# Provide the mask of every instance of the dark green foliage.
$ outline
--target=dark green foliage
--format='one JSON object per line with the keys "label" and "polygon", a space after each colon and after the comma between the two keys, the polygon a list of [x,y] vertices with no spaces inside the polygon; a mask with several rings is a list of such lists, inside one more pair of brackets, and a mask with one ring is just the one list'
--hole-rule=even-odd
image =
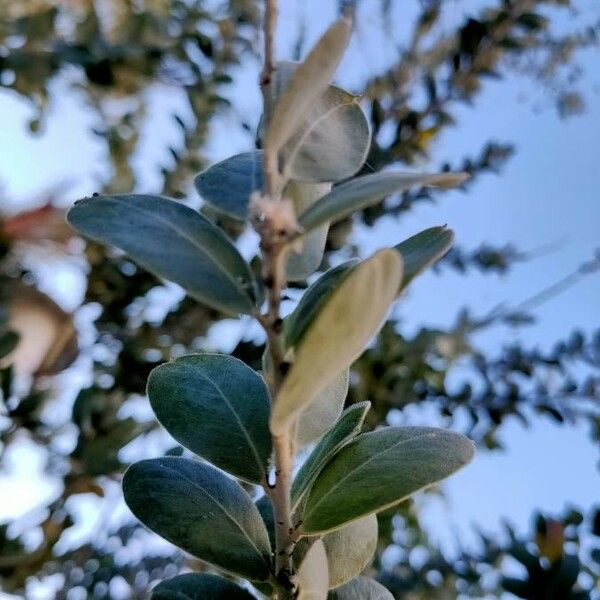
{"label": "dark green foliage", "polygon": [[129,468],[123,477],[123,490],[126,502],[137,518],[160,535],[189,553],[221,568],[249,579],[268,580],[270,568],[270,547],[267,531],[259,514],[250,498],[238,484],[210,466],[183,458],[167,457],[137,462]]}
{"label": "dark green foliage", "polygon": [[208,574],[193,574],[182,575],[165,581],[154,588],[152,594],[152,600],[203,600],[207,599],[216,600],[252,600],[254,597],[246,591],[231,582],[219,577]]}
{"label": "dark green foliage", "polygon": [[153,409],[160,422],[179,443],[220,468],[244,480],[258,484],[267,479],[268,465],[271,453],[271,441],[268,425],[270,403],[267,388],[259,375],[239,360],[226,355],[205,354],[185,356],[159,367],[152,372],[148,381],[148,395]]}

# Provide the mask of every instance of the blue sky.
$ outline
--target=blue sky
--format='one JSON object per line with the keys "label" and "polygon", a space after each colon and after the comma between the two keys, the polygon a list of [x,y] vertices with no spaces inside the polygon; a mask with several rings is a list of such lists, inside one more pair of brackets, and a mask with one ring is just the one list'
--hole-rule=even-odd
{"label": "blue sky", "polygon": [[[502,81],[488,81],[474,106],[459,107],[456,127],[446,132],[433,149],[433,166],[444,160],[456,162],[466,154],[474,154],[490,139],[515,143],[517,152],[500,177],[486,174],[466,192],[450,192],[438,204],[421,206],[400,219],[383,219],[374,230],[357,230],[353,235],[366,254],[385,243],[398,241],[423,228],[445,222],[455,230],[460,244],[469,249],[483,242],[500,245],[510,242],[527,251],[555,243],[557,249],[518,266],[507,276],[460,275],[447,272],[442,276],[425,274],[395,310],[409,327],[449,323],[465,304],[481,315],[503,300],[515,305],[574,270],[600,246],[600,171],[598,141],[600,130],[600,73],[597,53],[581,56],[585,74],[581,84],[588,105],[583,116],[561,122],[549,105],[536,112],[533,107],[545,97],[531,80],[512,76]],[[543,420],[527,431],[516,423],[508,423],[501,432],[508,451],[492,453],[480,452],[473,464],[446,483],[447,503],[428,499],[427,523],[443,543],[450,544],[456,531],[468,541],[472,523],[496,532],[504,516],[523,528],[528,525],[533,508],[559,512],[569,502],[586,508],[599,499],[598,448],[593,446],[584,427],[557,427]],[[30,138],[25,123],[33,116],[30,109],[14,96],[0,92],[0,181],[9,196],[25,202],[59,180],[71,181],[71,196],[90,194],[103,170],[103,147],[86,132],[93,124],[76,96],[66,92],[67,83],[58,81],[43,136]],[[492,353],[503,344],[516,340],[546,348],[575,328],[597,329],[600,319],[600,278],[591,276],[537,310],[537,324],[515,332],[497,327],[476,341]],[[340,81],[357,90],[359,82],[394,58],[394,44],[376,33],[381,25],[374,1],[364,0],[358,34],[340,72]],[[144,149],[137,158],[139,164],[154,165],[167,159],[165,139],[176,142],[178,134],[170,129],[168,114],[180,100],[159,86],[149,95],[151,127],[144,134]],[[298,11],[308,17],[310,42],[334,16],[336,1],[283,2],[279,39],[282,56],[290,56]],[[247,135],[232,133],[237,118],[227,115],[213,126],[208,152],[216,160],[251,146]],[[34,453],[27,451],[15,467],[21,478],[0,481],[10,494],[35,499],[40,466]],[[250,63],[240,70],[238,89],[230,95],[239,114],[258,116],[260,97],[253,87],[257,71]],[[58,298],[72,297],[77,280],[70,265],[55,292]],[[139,189],[152,190],[157,185],[155,170],[147,169]],[[449,25],[476,2],[465,2],[447,17]],[[15,505],[0,499],[0,517],[15,513]],[[397,14],[391,25],[400,37],[404,21]],[[411,413],[404,418],[423,423],[427,414]]]}

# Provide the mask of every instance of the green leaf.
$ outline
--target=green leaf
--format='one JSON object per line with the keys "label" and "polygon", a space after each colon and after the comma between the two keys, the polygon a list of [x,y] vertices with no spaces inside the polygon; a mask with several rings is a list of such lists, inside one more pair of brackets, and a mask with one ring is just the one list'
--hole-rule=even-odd
{"label": "green leaf", "polygon": [[446,254],[452,245],[454,238],[454,232],[443,226],[438,226],[427,229],[405,240],[393,247],[402,255],[404,262],[404,272],[400,291],[408,286],[411,281],[416,277]]}
{"label": "green leaf", "polygon": [[14,351],[19,342],[20,338],[19,334],[13,331],[7,331],[0,335],[0,359],[5,357]]}
{"label": "green leaf", "polygon": [[349,370],[345,369],[342,373],[335,378],[315,399],[301,411],[293,426],[292,435],[295,450],[298,451],[305,446],[321,438],[323,434],[335,424],[342,413],[349,386]]}
{"label": "green leaf", "polygon": [[425,427],[408,427],[404,428],[388,428],[361,435],[342,448],[320,472],[309,491],[303,508],[302,529],[307,536],[330,531],[369,514],[383,510],[400,502],[418,491],[444,479],[472,460],[474,453],[473,443],[462,435],[445,430]]}
{"label": "green leaf", "polygon": [[[369,515],[335,531],[328,533],[321,538],[326,552],[329,575],[329,590],[338,587],[346,583],[361,573],[371,561],[376,550],[378,539],[378,524],[376,515]],[[302,559],[313,542],[315,538],[302,538],[295,547],[293,559],[295,564]]]}
{"label": "green leaf", "polygon": [[[298,252],[293,247],[288,256],[286,267],[286,273],[288,281],[302,281],[317,270],[322,261],[329,227],[330,224],[326,223],[314,229],[301,240],[302,247]],[[299,183],[293,181],[288,184],[284,195],[292,200],[296,214],[301,213],[331,189],[331,185],[326,183],[316,184]]]}
{"label": "green leaf", "polygon": [[157,585],[152,592],[152,600],[255,600],[252,595],[232,582],[212,574],[189,573],[166,580]]}
{"label": "green leaf", "polygon": [[361,262],[357,259],[353,259],[337,266],[327,271],[314,283],[306,290],[294,311],[284,321],[284,335],[287,348],[295,347],[306,332],[306,331],[325,301],[333,291],[342,281],[352,268]]}
{"label": "green leaf", "polygon": [[328,598],[330,600],[394,600],[394,596],[383,586],[374,580],[363,576],[361,576],[354,579],[343,586],[336,589],[330,592]]}
{"label": "green leaf", "polygon": [[273,433],[278,435],[290,428],[301,411],[308,405],[341,373],[351,365],[382,326],[390,306],[395,299],[402,275],[402,260],[399,254],[392,250],[382,250],[352,270],[324,303],[296,350],[294,362],[282,386],[272,409],[270,426]]}
{"label": "green leaf", "polygon": [[267,389],[262,379],[256,372],[234,357],[218,354],[197,354],[184,356],[158,367],[151,372],[148,382],[148,393],[151,405],[159,421],[179,443],[218,467],[242,479],[257,484],[266,479],[271,449],[271,438],[268,426],[270,403]]}
{"label": "green leaf", "polygon": [[115,195],[86,198],[77,202],[68,213],[68,220],[80,233],[97,241],[115,246],[123,250],[136,262],[155,275],[172,281],[182,286],[191,296],[213,308],[232,314],[249,313],[253,310],[256,299],[253,277],[249,267],[227,236],[197,212],[177,202],[163,197],[143,195]]}
{"label": "green leaf", "polygon": [[346,583],[363,571],[371,561],[376,550],[378,539],[378,525],[376,516],[371,514],[333,532],[326,534],[322,539],[328,559],[329,577],[329,589],[336,588]]}
{"label": "green leaf", "polygon": [[267,495],[263,495],[255,504],[265,524],[269,537],[272,549],[275,549],[276,545],[276,536],[275,521],[272,502]]}
{"label": "green leaf", "polygon": [[249,202],[251,194],[263,188],[263,175],[262,152],[257,151],[238,154],[213,165],[197,175],[194,181],[196,188],[204,200],[219,211],[235,219],[244,220],[248,219]]}
{"label": "green leaf", "polygon": [[[286,176],[299,181],[324,182],[338,181],[352,176],[358,171],[364,162],[368,153],[371,141],[371,134],[369,121],[360,106],[358,97],[334,85],[328,85],[323,92],[311,105],[293,137],[281,151],[286,167]],[[276,97],[278,97],[292,77],[299,63],[289,62],[278,63],[276,75]]]}
{"label": "green leaf", "polygon": [[328,29],[295,72],[281,94],[275,105],[267,130],[265,138],[265,147],[274,153],[278,152],[290,139],[296,132],[311,106],[325,90],[343,56],[351,35],[351,23],[346,19],[340,19]]}
{"label": "green leaf", "polygon": [[326,600],[328,591],[329,579],[327,557],[322,540],[316,540],[312,545],[306,554],[296,574],[296,581],[299,588],[298,600]]}
{"label": "green leaf", "polygon": [[299,216],[298,221],[301,226],[306,232],[324,223],[337,221],[382,200],[388,195],[406,190],[416,185],[446,187],[460,184],[466,179],[466,175],[461,173],[418,174],[387,172],[383,172],[359,177],[338,185],[328,194],[315,203]]}
{"label": "green leaf", "polygon": [[209,465],[182,458],[165,457],[137,462],[126,471],[123,480],[123,490],[126,503],[139,520],[163,538],[195,556],[222,569],[252,580],[267,580],[270,570],[270,546],[267,531],[259,513],[250,498],[240,485]]}
{"label": "green leaf", "polygon": [[291,492],[293,511],[297,508],[299,502],[303,495],[309,488],[321,470],[342,447],[360,433],[365,417],[372,404],[367,401],[350,406],[342,415],[339,420],[325,435],[315,447],[298,472],[292,484]]}

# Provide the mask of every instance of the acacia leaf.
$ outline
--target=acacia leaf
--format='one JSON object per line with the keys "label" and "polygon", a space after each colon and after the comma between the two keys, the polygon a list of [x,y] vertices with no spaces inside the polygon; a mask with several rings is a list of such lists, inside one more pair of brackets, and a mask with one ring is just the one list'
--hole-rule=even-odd
{"label": "acacia leaf", "polygon": [[248,218],[250,196],[254,191],[261,190],[263,186],[263,167],[261,150],[237,154],[207,168],[195,177],[194,182],[196,188],[204,200],[216,209],[232,218],[244,221]]}
{"label": "acacia leaf", "polygon": [[380,201],[391,194],[406,190],[416,185],[427,186],[448,187],[452,185],[458,185],[464,181],[467,176],[461,173],[447,173],[429,174],[386,172],[382,172],[354,178],[337,186],[328,194],[324,196],[300,215],[297,221],[306,232],[325,223],[338,221],[356,212]]}
{"label": "acacia leaf", "polygon": [[220,230],[197,212],[175,201],[163,197],[146,195],[107,195],[86,198],[75,203],[68,214],[68,221],[83,235],[97,241],[115,246],[125,251],[132,260],[153,274],[181,285],[189,295],[213,308],[230,314],[249,313],[254,309],[257,296],[254,280],[249,267],[227,236]]}
{"label": "acacia leaf", "polygon": [[294,362],[280,390],[272,410],[270,424],[271,430],[276,436],[289,428],[303,409],[361,354],[372,337],[377,334],[383,324],[391,304],[395,299],[402,275],[402,259],[398,252],[387,249],[379,252],[356,267],[351,272],[325,301],[296,349]]}
{"label": "acacia leaf", "polygon": [[342,18],[332,25],[320,39],[305,59],[298,67],[283,90],[275,105],[265,136],[265,146],[270,152],[277,153],[290,139],[296,132],[306,115],[309,108],[319,97],[323,93],[334,74],[348,44],[351,33],[351,24],[348,19]]}
{"label": "acacia leaf", "polygon": [[255,600],[252,595],[232,582],[213,574],[201,573],[187,573],[164,581],[153,588],[151,600]]}
{"label": "acacia leaf", "polygon": [[338,421],[323,437],[315,447],[295,476],[291,490],[292,505],[295,510],[304,493],[309,489],[314,480],[322,469],[342,446],[347,443],[360,433],[365,417],[371,405],[369,401],[355,404],[346,409]]}
{"label": "acacia leaf", "polygon": [[404,270],[401,287],[400,291],[407,287],[415,277],[416,277],[446,254],[452,245],[454,238],[454,232],[444,226],[439,226],[426,229],[415,235],[394,246],[395,249],[402,255],[404,263]]}
{"label": "acacia leaf", "polygon": [[330,592],[328,598],[330,600],[394,600],[394,596],[382,585],[376,581],[367,577],[359,576],[342,586]]}
{"label": "acacia leaf", "polygon": [[236,358],[220,354],[195,354],[181,357],[155,368],[151,373],[148,382],[148,394],[152,408],[163,426],[183,446],[220,468],[244,480],[258,484],[265,480],[271,451],[271,438],[268,426],[270,403],[267,387],[261,377],[252,369]]}
{"label": "acacia leaf", "polygon": [[270,573],[270,545],[267,531],[261,516],[250,498],[240,485],[210,465],[179,457],[163,457],[141,461],[130,466],[123,478],[123,490],[126,503],[137,518],[160,536],[196,557],[230,572],[252,580],[266,580]]}
{"label": "acacia leaf", "polygon": [[303,532],[312,535],[328,532],[362,517],[391,507],[419,491],[446,478],[471,461],[474,453],[473,443],[462,435],[447,430],[425,427],[407,427],[403,428],[388,428],[360,435],[337,452],[317,476],[306,497],[301,518]]}

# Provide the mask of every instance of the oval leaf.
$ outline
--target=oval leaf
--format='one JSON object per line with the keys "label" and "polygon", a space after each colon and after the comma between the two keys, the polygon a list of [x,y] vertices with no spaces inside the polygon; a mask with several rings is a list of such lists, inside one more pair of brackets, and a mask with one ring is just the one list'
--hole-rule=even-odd
{"label": "oval leaf", "polygon": [[414,278],[416,277],[446,254],[452,245],[454,238],[454,231],[443,226],[438,226],[427,229],[405,240],[393,247],[402,255],[404,263],[404,270],[400,292],[407,287]]}
{"label": "oval leaf", "polygon": [[147,390],[151,405],[159,421],[179,443],[220,468],[244,480],[258,484],[265,480],[271,451],[271,438],[268,426],[270,403],[267,389],[262,379],[256,372],[234,357],[218,354],[199,354],[184,356],[156,368],[150,374]]}
{"label": "oval leaf", "polygon": [[302,530],[309,535],[327,532],[369,514],[383,510],[400,502],[418,491],[444,479],[472,460],[474,453],[473,443],[462,435],[445,430],[425,427],[407,427],[403,428],[388,428],[361,435],[341,449],[318,475],[307,496],[302,515]]}
{"label": "oval leaf", "polygon": [[382,585],[374,580],[363,576],[361,576],[334,590],[328,596],[329,600],[394,600],[394,596]]}
{"label": "oval leaf", "polygon": [[351,268],[361,262],[357,259],[352,259],[333,268],[324,273],[321,277],[306,290],[295,309],[284,321],[284,335],[287,348],[295,347],[306,332],[306,331],[327,298],[349,272]]}
{"label": "oval leaf", "polygon": [[349,372],[347,368],[338,376],[301,412],[293,426],[292,437],[295,450],[298,451],[305,446],[319,439],[329,429],[335,424],[342,413],[349,386]]}
{"label": "oval leaf", "polygon": [[[314,229],[300,240],[302,245],[298,252],[294,247],[287,256],[286,273],[288,281],[300,281],[304,280],[318,269],[322,261],[329,227],[329,223],[326,223]],[[316,184],[299,183],[292,181],[285,190],[285,196],[292,200],[296,214],[300,214],[331,189],[331,185],[326,183]]]}
{"label": "oval leaf", "polygon": [[351,35],[351,23],[344,17],[331,26],[320,39],[303,62],[298,66],[275,105],[265,138],[265,146],[270,152],[277,153],[295,133],[311,106],[325,90],[343,56]]}
{"label": "oval leaf", "polygon": [[246,220],[248,215],[250,195],[254,192],[263,188],[263,175],[262,152],[257,151],[238,154],[213,165],[197,175],[194,181],[196,188],[204,200],[219,211],[233,218],[240,220]]}
{"label": "oval leaf", "polygon": [[466,180],[467,176],[461,173],[418,174],[386,172],[381,172],[356,178],[337,186],[328,194],[314,204],[298,217],[298,222],[306,232],[324,223],[337,221],[382,200],[388,195],[406,190],[416,185],[447,187],[459,184]]}
{"label": "oval leaf", "polygon": [[182,458],[165,457],[137,462],[126,471],[123,480],[123,490],[126,503],[139,520],[163,538],[202,560],[248,579],[265,580],[269,577],[270,565],[270,547],[267,530],[259,513],[252,501],[240,485],[209,465]]}
{"label": "oval leaf", "polygon": [[232,582],[212,574],[189,573],[166,580],[157,585],[153,590],[151,600],[255,600],[252,595]]}
{"label": "oval leaf", "polygon": [[402,274],[401,256],[393,250],[382,250],[356,267],[327,299],[306,333],[296,352],[295,360],[280,390],[271,414],[271,431],[277,435],[289,428],[303,408],[311,403],[343,370],[347,369],[362,352],[370,340],[382,326],[390,306],[396,296]]}
{"label": "oval leaf", "polygon": [[116,195],[86,198],[77,202],[68,213],[68,220],[80,233],[97,241],[115,246],[123,250],[136,262],[155,275],[179,284],[193,297],[211,307],[230,314],[249,313],[253,310],[256,297],[252,275],[249,267],[227,236],[197,212],[177,202],[163,197],[143,195]]}
{"label": "oval leaf", "polygon": [[[369,121],[360,106],[358,97],[334,85],[328,85],[320,96],[312,103],[303,120],[298,126],[296,133],[282,150],[281,154],[286,165],[286,176],[299,181],[324,182],[338,181],[352,176],[360,169],[366,158],[371,144],[371,134]],[[276,97],[278,97],[292,77],[299,63],[289,62],[278,63],[276,75]]]}
{"label": "oval leaf", "polygon": [[326,600],[329,584],[329,578],[327,557],[322,540],[316,540],[312,545],[306,554],[296,574],[296,582],[299,589],[298,600]]}
{"label": "oval leaf", "polygon": [[293,510],[295,510],[302,496],[308,489],[321,470],[331,459],[340,448],[360,433],[366,415],[371,406],[371,402],[363,402],[351,406],[345,411],[337,422],[320,441],[303,464],[293,481],[291,492]]}
{"label": "oval leaf", "polygon": [[326,534],[322,539],[328,560],[329,580],[329,589],[336,588],[346,583],[363,571],[371,561],[376,550],[378,539],[378,524],[376,515],[371,514],[333,532]]}

